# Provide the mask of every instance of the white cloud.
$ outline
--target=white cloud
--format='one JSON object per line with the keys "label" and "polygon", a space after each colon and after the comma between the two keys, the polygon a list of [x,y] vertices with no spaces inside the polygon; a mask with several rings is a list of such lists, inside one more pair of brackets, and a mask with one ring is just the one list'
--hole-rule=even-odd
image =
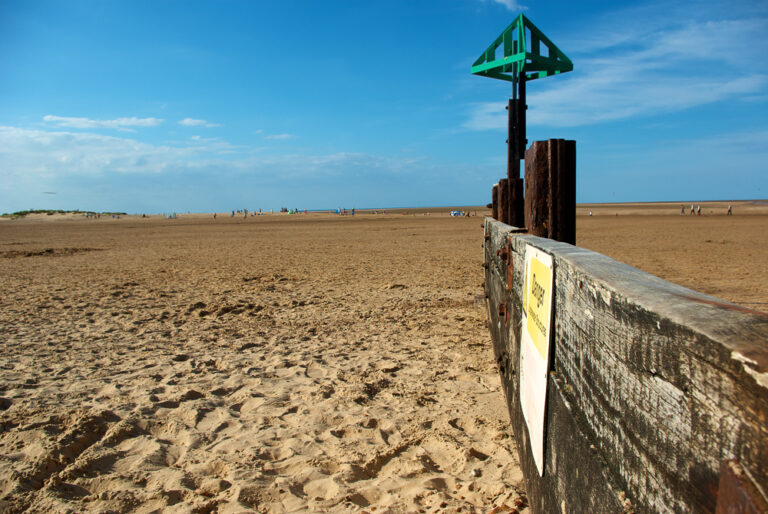
{"label": "white cloud", "polygon": [[53,115],[47,115],[43,117],[44,122],[53,123],[59,127],[82,128],[103,128],[122,129],[130,127],[147,127],[156,126],[163,123],[163,119],[151,117],[147,118],[139,118],[135,117],[125,118],[119,118],[111,120],[97,120],[80,117],[65,117]]}
{"label": "white cloud", "polygon": [[25,176],[36,176],[97,175],[114,173],[161,172],[171,162],[192,157],[200,153],[200,149],[153,145],[130,139],[89,133],[75,132],[34,130],[11,127],[0,127],[0,161],[6,169]]}
{"label": "white cloud", "polygon": [[[752,101],[768,93],[768,67],[760,56],[768,53],[768,40],[763,35],[768,27],[768,19],[696,20],[669,26],[670,17],[628,26],[618,32],[615,27],[591,30],[595,39],[584,41],[574,40],[563,47],[574,61],[575,70],[565,75],[532,82],[528,90],[528,124],[533,125],[560,126],[580,126],[616,120],[675,112],[721,101]],[[506,127],[506,113],[501,102],[471,104],[469,115],[463,126],[471,130],[501,129]]]}
{"label": "white cloud", "polygon": [[265,139],[274,140],[286,140],[295,138],[296,136],[292,134],[286,134],[288,133],[284,134],[280,134],[270,135],[264,136]]}
{"label": "white cloud", "polygon": [[218,138],[195,138],[171,144],[157,145],[141,142],[133,139],[79,132],[34,130],[0,125],[0,162],[7,174],[3,185],[12,188],[15,182],[32,180],[38,178],[56,178],[101,176],[106,177],[117,174],[147,174],[212,172],[218,174],[260,174],[266,181],[282,180],[287,176],[331,176],[368,173],[403,174],[412,173],[415,166],[424,166],[424,160],[409,158],[392,158],[360,153],[338,153],[322,155],[292,154],[263,155],[264,148],[235,146]]}
{"label": "white cloud", "polygon": [[209,128],[222,126],[220,124],[212,123],[199,119],[186,118],[178,122],[181,125],[191,127],[205,127]]}
{"label": "white cloud", "polygon": [[[510,10],[517,11],[526,9],[526,7],[522,6],[515,0],[491,0],[492,2],[500,4],[504,6]],[[483,0],[484,2],[489,0]]]}

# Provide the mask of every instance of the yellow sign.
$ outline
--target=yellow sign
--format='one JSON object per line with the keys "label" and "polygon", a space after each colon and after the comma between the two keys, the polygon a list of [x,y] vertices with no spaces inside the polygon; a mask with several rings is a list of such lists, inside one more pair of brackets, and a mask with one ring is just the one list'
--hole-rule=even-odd
{"label": "yellow sign", "polygon": [[533,343],[542,359],[547,358],[547,348],[549,340],[552,279],[552,273],[551,264],[548,266],[534,256],[530,262],[530,266],[527,273],[526,282],[529,286],[526,291],[527,296],[525,303],[527,310],[526,328]]}

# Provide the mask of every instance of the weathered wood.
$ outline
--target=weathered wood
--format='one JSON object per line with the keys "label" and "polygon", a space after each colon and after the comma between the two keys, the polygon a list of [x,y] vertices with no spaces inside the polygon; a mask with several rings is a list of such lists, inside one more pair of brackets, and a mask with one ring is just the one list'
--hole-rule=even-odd
{"label": "weathered wood", "polygon": [[491,217],[497,220],[499,219],[498,208],[498,193],[499,183],[493,185],[492,192],[492,212]]}
{"label": "weathered wood", "polygon": [[[537,513],[562,512],[715,512],[722,460],[737,459],[763,496],[768,488],[768,314],[751,311],[675,285],[594,252],[546,239],[512,233],[512,227],[486,219],[486,288],[490,328],[532,508]],[[553,256],[555,275],[554,282],[552,360],[548,389],[543,476],[539,476],[530,452],[527,430],[519,403],[518,370],[525,245],[531,245]],[[497,303],[506,303],[510,321],[498,316]],[[509,264],[496,251],[508,245],[512,251]],[[512,286],[507,288],[509,266]]]}
{"label": "weathered wood", "polygon": [[521,228],[525,226],[524,211],[524,181],[518,178],[516,179],[510,179],[508,182],[510,201],[510,214],[509,225]]}
{"label": "weathered wood", "polygon": [[546,141],[535,141],[525,153],[525,201],[524,214],[525,226],[531,234],[543,237],[549,236],[549,216],[550,210],[549,199],[549,175],[548,146]]}
{"label": "weathered wood", "polygon": [[549,163],[549,195],[551,199],[551,209],[549,214],[550,224],[550,234],[548,238],[576,245],[576,145],[574,141],[555,139],[548,141]]}
{"label": "weathered wood", "polygon": [[504,223],[509,224],[509,191],[507,179],[500,179],[498,191],[498,213],[499,215],[498,220]]}
{"label": "weathered wood", "polygon": [[573,244],[575,244],[576,189],[575,170],[576,162],[575,141],[554,139],[546,141],[535,141],[525,153],[525,225],[531,234]]}

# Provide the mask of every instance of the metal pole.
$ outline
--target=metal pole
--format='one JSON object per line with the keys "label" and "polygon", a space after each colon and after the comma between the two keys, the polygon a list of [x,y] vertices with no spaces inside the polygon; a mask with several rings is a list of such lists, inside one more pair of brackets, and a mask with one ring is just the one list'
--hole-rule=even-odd
{"label": "metal pole", "polygon": [[513,87],[513,98],[508,101],[508,135],[507,142],[508,146],[507,175],[509,192],[507,196],[509,203],[508,208],[508,219],[506,223],[516,227],[524,228],[524,184],[520,177],[520,163],[524,158],[526,139],[525,116],[525,73],[516,74],[516,87]]}

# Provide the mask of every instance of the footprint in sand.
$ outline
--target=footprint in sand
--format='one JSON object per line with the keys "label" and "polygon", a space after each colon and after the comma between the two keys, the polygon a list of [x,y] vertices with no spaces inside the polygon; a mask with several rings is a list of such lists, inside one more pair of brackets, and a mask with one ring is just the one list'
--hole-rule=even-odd
{"label": "footprint in sand", "polygon": [[313,361],[306,367],[305,374],[308,378],[313,378],[315,379],[320,378],[324,378],[328,376],[328,372],[327,367],[323,366],[318,363]]}

